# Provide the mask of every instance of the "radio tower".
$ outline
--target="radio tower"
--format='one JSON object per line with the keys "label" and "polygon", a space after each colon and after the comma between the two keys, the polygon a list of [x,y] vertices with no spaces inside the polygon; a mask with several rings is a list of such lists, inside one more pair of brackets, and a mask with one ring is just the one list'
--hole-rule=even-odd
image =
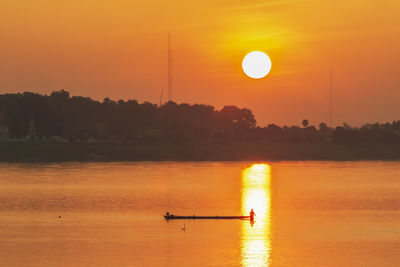
{"label": "radio tower", "polygon": [[330,85],[330,123],[333,128],[333,71],[331,66]]}
{"label": "radio tower", "polygon": [[171,101],[172,101],[172,53],[171,44],[170,35],[168,32],[168,100]]}

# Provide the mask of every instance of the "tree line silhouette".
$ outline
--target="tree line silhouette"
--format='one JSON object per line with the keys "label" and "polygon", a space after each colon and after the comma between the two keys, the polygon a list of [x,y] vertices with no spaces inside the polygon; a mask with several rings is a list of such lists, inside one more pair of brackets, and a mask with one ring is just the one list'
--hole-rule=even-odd
{"label": "tree line silhouette", "polygon": [[258,142],[329,142],[350,145],[368,143],[400,143],[400,121],[382,124],[366,124],[360,127],[352,127],[346,124],[333,128],[328,126],[324,123],[320,123],[318,127],[310,126],[308,120],[302,120],[302,127],[296,126],[280,126],[273,124],[263,127],[257,126],[255,117],[251,110],[234,106],[226,106],[219,110],[210,105],[194,104],[180,104],[170,101],[160,106],[147,102],[139,103],[135,100],[122,100],[116,101],[106,98],[102,102],[96,101],[88,97],[72,96],[65,90],[53,91],[49,96],[30,92],[0,95],[0,126],[8,127],[11,138],[25,138],[29,136],[34,139],[43,140],[62,138],[69,141],[80,140],[118,140],[122,141],[139,140],[161,140],[186,141],[217,140],[221,142],[237,141]]}

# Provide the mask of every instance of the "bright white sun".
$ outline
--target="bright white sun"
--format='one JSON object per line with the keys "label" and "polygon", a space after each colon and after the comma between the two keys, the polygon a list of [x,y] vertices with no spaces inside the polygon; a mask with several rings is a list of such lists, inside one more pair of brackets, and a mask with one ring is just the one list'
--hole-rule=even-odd
{"label": "bright white sun", "polygon": [[267,54],[263,52],[259,51],[255,51],[248,53],[244,58],[242,64],[243,71],[244,71],[246,75],[250,77],[255,79],[259,79],[264,77],[270,72],[271,68],[271,61]]}

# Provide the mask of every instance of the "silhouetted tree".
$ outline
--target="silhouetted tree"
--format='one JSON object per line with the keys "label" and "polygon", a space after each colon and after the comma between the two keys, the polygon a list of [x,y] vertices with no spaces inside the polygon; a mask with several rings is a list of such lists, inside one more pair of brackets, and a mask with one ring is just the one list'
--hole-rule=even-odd
{"label": "silhouetted tree", "polygon": [[323,123],[322,121],[319,125],[319,130],[322,131],[326,130],[327,128],[327,124]]}
{"label": "silhouetted tree", "polygon": [[33,117],[38,138],[56,136],[68,138],[72,140],[80,139],[89,140],[90,138],[103,139],[136,140],[152,140],[156,138],[176,142],[192,139],[209,141],[214,139],[219,141],[224,140],[245,140],[251,142],[332,142],[352,145],[370,143],[400,143],[400,121],[382,124],[377,123],[365,124],[361,128],[352,127],[347,124],[333,129],[321,122],[317,130],[314,126],[309,126],[309,120],[302,120],[303,129],[297,126],[280,126],[271,123],[266,127],[257,127],[255,117],[251,110],[234,106],[225,106],[220,110],[216,110],[213,106],[198,104],[191,105],[184,103],[180,104],[170,101],[161,106],[147,102],[139,103],[135,100],[120,100],[116,101],[106,98],[101,102],[83,96],[70,96],[70,92],[62,90],[52,92],[49,96],[29,92],[0,95],[0,112],[1,124],[9,127],[10,135],[15,138],[27,137],[29,130],[30,121]]}

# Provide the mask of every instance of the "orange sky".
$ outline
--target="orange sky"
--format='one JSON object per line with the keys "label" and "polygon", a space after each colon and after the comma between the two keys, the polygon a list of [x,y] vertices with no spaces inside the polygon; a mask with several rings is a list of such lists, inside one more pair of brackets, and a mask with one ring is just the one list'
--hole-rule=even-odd
{"label": "orange sky", "polygon": [[[367,122],[400,120],[400,52],[400,2],[396,0],[369,1],[365,0],[272,0],[268,1],[212,0],[193,1],[181,0],[149,0],[145,1],[119,0],[108,1],[102,0],[56,0],[2,0],[0,4],[0,93],[30,91],[45,93],[64,88],[74,95],[84,95],[100,100],[108,96],[114,99],[128,98],[158,103],[161,89],[167,87],[167,33],[171,32],[173,48],[174,101],[179,102],[212,104],[218,108],[229,104],[251,108],[261,126],[269,123],[286,124],[300,124],[305,117],[317,125],[322,121],[329,122],[329,102],[330,68],[334,69],[334,120],[336,125],[345,122],[355,125]],[[251,50],[261,50],[266,52],[272,60],[272,72],[264,79],[256,80],[246,77],[241,68],[242,58]]]}

